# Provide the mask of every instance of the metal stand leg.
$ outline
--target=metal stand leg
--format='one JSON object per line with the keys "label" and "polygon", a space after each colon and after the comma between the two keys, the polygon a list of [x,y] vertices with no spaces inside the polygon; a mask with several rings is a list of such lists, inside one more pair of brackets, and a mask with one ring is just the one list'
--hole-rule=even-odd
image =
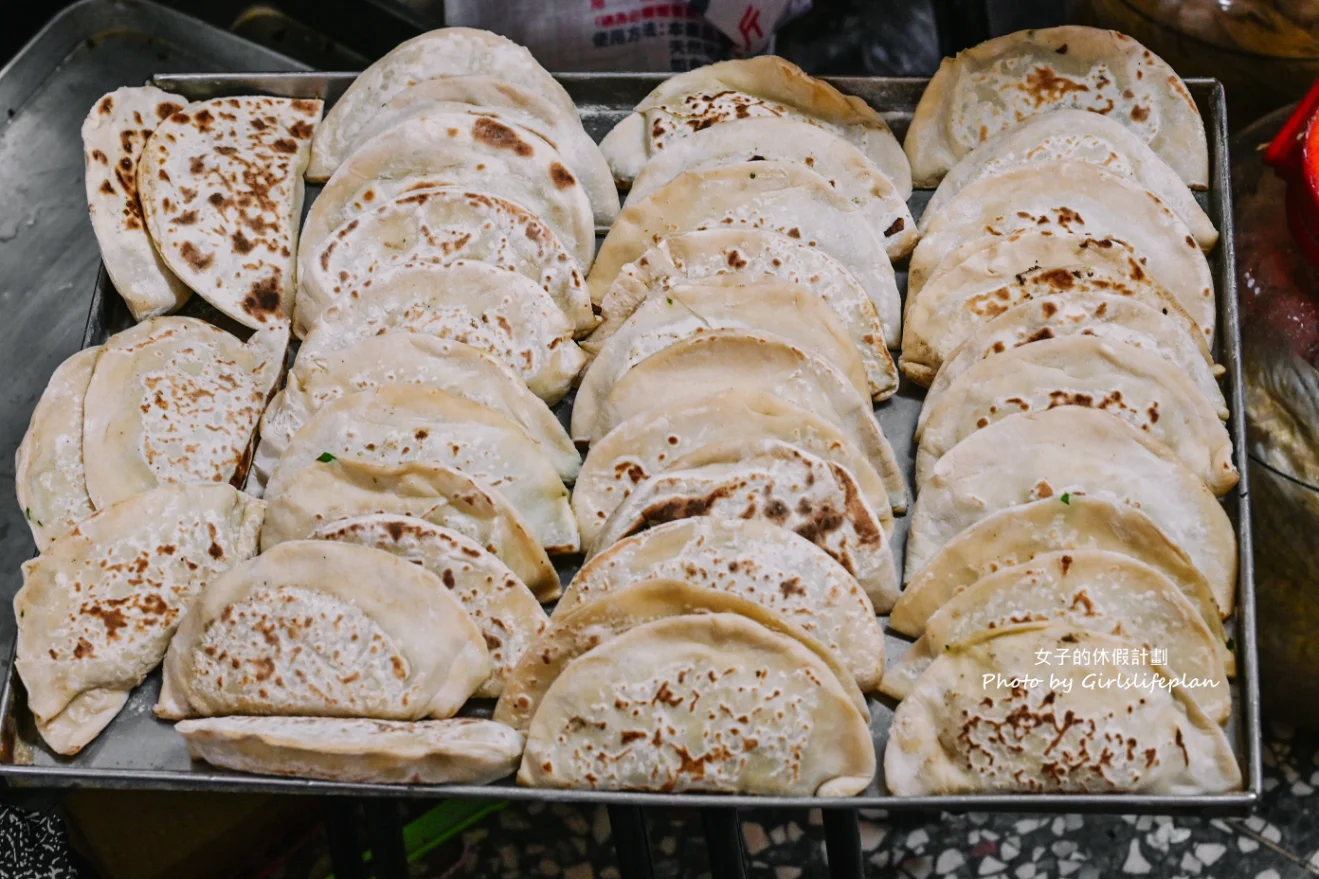
{"label": "metal stand leg", "polygon": [[363,848],[358,830],[358,822],[354,801],[346,798],[327,798],[322,802],[323,824],[335,879],[367,879],[363,861]]}
{"label": "metal stand leg", "polygon": [[859,831],[857,811],[850,809],[823,809],[822,814],[826,840],[826,855],[831,879],[864,879],[863,856]]}
{"label": "metal stand leg", "polygon": [[644,813],[639,806],[609,805],[608,810],[611,838],[615,851],[621,879],[653,879],[653,863]]}
{"label": "metal stand leg", "polygon": [[371,799],[363,802],[367,840],[372,854],[372,871],[375,879],[407,879],[408,869],[402,822],[397,802],[387,799]]}
{"label": "metal stand leg", "polygon": [[736,810],[731,808],[702,808],[701,813],[706,839],[711,875],[720,879],[746,879],[746,856],[740,821]]}

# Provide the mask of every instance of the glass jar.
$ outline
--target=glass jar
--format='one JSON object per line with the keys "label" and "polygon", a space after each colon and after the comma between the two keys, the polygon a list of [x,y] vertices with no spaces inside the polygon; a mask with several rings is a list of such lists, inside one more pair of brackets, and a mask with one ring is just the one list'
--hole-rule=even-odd
{"label": "glass jar", "polygon": [[1319,727],[1319,592],[1319,270],[1293,236],[1286,209],[1287,185],[1265,161],[1265,148],[1283,129],[1292,107],[1265,116],[1232,139],[1231,152],[1236,231],[1238,288],[1242,313],[1243,347],[1258,613],[1258,631],[1263,696],[1269,715]]}

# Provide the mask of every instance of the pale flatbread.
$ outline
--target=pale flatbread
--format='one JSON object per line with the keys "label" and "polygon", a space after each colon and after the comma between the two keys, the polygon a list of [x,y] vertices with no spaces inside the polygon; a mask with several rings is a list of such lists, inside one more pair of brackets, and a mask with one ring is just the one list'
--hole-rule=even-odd
{"label": "pale flatbread", "polygon": [[507,675],[550,622],[531,591],[499,559],[463,534],[413,517],[394,514],[375,514],[328,522],[310,535],[314,539],[339,541],[383,550],[427,569],[449,588],[480,629],[491,659],[491,674],[473,694],[479,698],[497,698],[502,692]]}
{"label": "pale flatbread", "polygon": [[15,489],[18,503],[23,512],[39,551],[44,551],[53,539],[65,533],[93,513],[94,508],[87,490],[82,441],[84,399],[101,347],[95,345],[74,354],[55,369],[32,414],[28,428],[17,450],[15,460]]}
{"label": "pale flatbread", "polygon": [[569,663],[547,692],[530,725],[518,782],[527,786],[794,795],[845,796],[861,793],[873,779],[876,758],[867,721],[826,663],[795,639],[772,631],[740,615],[719,613],[664,619],[633,628]]}
{"label": "pale flatbread", "polygon": [[[1158,667],[1114,661],[1114,650],[1130,653],[1135,645],[1124,639],[1056,624],[1013,628],[988,633],[947,650],[919,679],[913,693],[899,705],[891,726],[884,756],[884,776],[890,792],[898,796],[992,793],[1140,793],[1156,795],[1204,795],[1240,790],[1242,777],[1227,736],[1195,703],[1188,688],[1175,685]],[[1111,682],[1106,688],[1082,685],[1087,676]],[[1015,685],[1028,674],[1042,682],[1037,687]],[[1039,653],[1051,657],[1051,666],[1034,666]],[[1090,662],[1060,661],[1084,651]],[[1113,684],[1134,679],[1135,686],[1121,690]],[[1049,684],[1052,677],[1067,686]]]}
{"label": "pale flatbread", "polygon": [[806,122],[844,138],[861,150],[893,183],[903,200],[911,195],[911,171],[902,149],[879,113],[858,97],[845,95],[826,82],[810,76],[791,62],[776,56],[767,55],[715,63],[667,78],[606,136],[601,145],[620,186],[630,185],[651,158],[674,142],[715,125],[746,118],[781,117]]}
{"label": "pale flatbread", "polygon": [[732,593],[693,583],[688,579],[651,578],[597,597],[568,613],[556,614],[550,627],[509,677],[505,694],[495,708],[496,719],[520,730],[526,730],[550,686],[572,661],[622,632],[660,619],[697,614],[727,613],[739,615],[774,632],[795,638],[828,666],[858,711],[869,717],[867,704],[850,671],[840,662],[838,654],[771,607]]}
{"label": "pale flatbread", "polygon": [[190,288],[236,321],[253,328],[289,322],[296,279],[297,234],[303,199],[303,172],[308,160],[312,135],[321,115],[322,101],[251,96],[223,98],[193,103],[161,122],[143,150],[137,173],[138,194],[151,238],[170,269]]}
{"label": "pale flatbread", "polygon": [[307,270],[299,280],[294,331],[302,338],[327,307],[364,292],[395,269],[414,265],[451,263],[460,260],[489,263],[496,268],[517,272],[544,288],[579,335],[585,333],[596,325],[581,268],[548,226],[523,207],[488,193],[443,187],[406,194],[351,219],[333,233],[322,247],[303,253],[302,264]]}
{"label": "pale flatbread", "polygon": [[1078,335],[1135,346],[1167,358],[1196,388],[1225,421],[1229,414],[1216,374],[1219,370],[1204,348],[1203,337],[1157,309],[1136,298],[1072,290],[1065,295],[1029,299],[978,326],[943,362],[928,390],[917,426],[917,439],[936,400],[955,379],[981,361],[1028,344],[1067,336]]}
{"label": "pale flatbread", "polygon": [[[1143,260],[1143,269],[1168,289],[1211,341],[1216,324],[1216,307],[1212,278],[1206,258],[1185,224],[1159,200],[1128,179],[1083,162],[1053,162],[1011,170],[964,187],[931,221],[909,264],[909,297],[922,295],[924,283],[938,267],[954,265],[951,255],[970,240],[987,235],[1007,236],[1019,230],[1049,230],[1098,239],[1112,238],[1133,243]],[[1029,264],[1018,267],[1017,272],[1032,268]]]}
{"label": "pale flatbread", "polygon": [[1067,406],[1051,410],[1013,415],[970,435],[940,460],[918,497],[911,520],[905,560],[909,579],[958,533],[998,511],[1035,500],[1055,498],[1062,504],[1073,495],[1085,495],[1130,505],[1146,513],[1173,542],[1182,547],[1210,583],[1231,583],[1236,576],[1237,549],[1231,521],[1212,493],[1164,447],[1116,417],[1091,409]]}
{"label": "pale flatbread", "polygon": [[317,197],[307,216],[300,243],[300,271],[309,271],[308,262],[335,230],[358,214],[405,193],[446,185],[496,194],[527,209],[547,224],[574,256],[583,270],[589,267],[594,250],[594,229],[590,204],[585,192],[556,149],[536,134],[496,115],[435,110],[408,117],[365,142],[342,162]]}
{"label": "pale flatbread", "polygon": [[232,569],[211,583],[181,622],[165,658],[163,687],[154,712],[167,720],[240,714],[371,718],[397,720],[452,717],[490,673],[489,655],[478,628],[447,588],[431,572],[382,550],[330,541],[308,540],[283,543]]}
{"label": "pale flatbread", "polygon": [[387,331],[402,330],[468,344],[500,360],[533,393],[550,404],[559,401],[568,390],[587,359],[572,339],[574,328],[548,293],[527,278],[486,262],[465,259],[448,262],[424,262],[396,267],[381,276],[369,276],[360,287],[345,290],[319,317],[299,348],[299,366],[303,371],[327,369],[335,354]]}
{"label": "pale flatbread", "polygon": [[783,401],[772,393],[730,390],[697,400],[682,400],[641,412],[619,425],[591,447],[573,490],[572,503],[585,547],[593,546],[610,514],[648,477],[661,472],[700,447],[736,440],[780,440],[847,469],[855,478],[862,495],[883,521],[891,522],[892,499],[905,498],[902,475],[893,459],[881,473],[835,423],[810,410]]}
{"label": "pale flatbread", "polygon": [[590,558],[622,539],[657,524],[698,516],[761,519],[795,532],[827,552],[858,580],[878,612],[887,613],[898,596],[898,581],[885,523],[861,495],[854,478],[845,468],[776,440],[738,440],[701,448],[674,463],[670,468],[646,479],[611,514],[591,548]]}
{"label": "pale flatbread", "polygon": [[820,300],[796,285],[779,282],[764,282],[747,285],[674,287],[662,297],[652,298],[636,310],[601,348],[583,375],[573,403],[573,434],[580,436],[589,434],[590,426],[598,421],[599,409],[619,378],[642,360],[677,341],[720,329],[739,329],[778,337],[825,360],[841,372],[859,394],[869,397],[872,391],[860,355],[837,318]]}
{"label": "pale flatbread", "polygon": [[1095,408],[1119,418],[1167,448],[1217,496],[1225,495],[1240,479],[1233,461],[1232,441],[1216,408],[1172,362],[1156,353],[1123,343],[1073,334],[1026,345],[981,361],[958,377],[935,401],[921,432],[916,460],[916,483],[919,491],[940,458],[958,443],[976,431],[1018,412],[1036,412],[1063,406]]}
{"label": "pale flatbread", "polygon": [[651,409],[696,402],[726,391],[773,394],[782,402],[811,412],[837,426],[883,477],[894,511],[906,511],[907,495],[893,451],[875,418],[870,401],[855,391],[840,372],[818,357],[776,338],[735,330],[717,330],[673,344],[640,362],[619,379],[601,407],[601,418],[588,437],[573,437],[597,442],[623,422]]}
{"label": "pale flatbread", "polygon": [[1184,222],[1204,251],[1212,250],[1219,233],[1183,181],[1137,134],[1107,116],[1083,110],[1062,108],[1032,116],[982,143],[959,161],[942,181],[923,212],[920,228],[925,229],[933,217],[965,186],[1019,167],[1035,166],[1058,160],[1086,162],[1128,178],[1156,196]]}
{"label": "pale flatbread", "polygon": [[600,597],[627,589],[649,578],[674,578],[746,598],[780,614],[837,653],[863,691],[874,690],[884,669],[884,641],[871,601],[845,568],[809,541],[770,523],[754,519],[725,519],[701,516],[664,524],[623,540],[596,556],[576,574],[555,609],[555,620]]}
{"label": "pale flatbread", "polygon": [[1186,85],[1170,66],[1130,36],[1080,25],[1021,31],[991,39],[943,61],[916,108],[904,145],[916,186],[933,187],[956,162],[979,145],[1029,116],[1057,108],[1072,107],[1105,115],[1135,133],[1192,188],[1205,189],[1208,183],[1208,150],[1204,124]]}
{"label": "pale flatbread", "polygon": [[901,303],[892,266],[884,250],[882,237],[866,223],[860,211],[818,174],[804,166],[775,161],[737,163],[683,173],[640,201],[629,201],[604,240],[588,280],[592,301],[600,304],[624,266],[636,260],[663,238],[710,229],[769,230],[819,248],[847,268],[864,288],[881,318],[889,347],[896,347],[900,338]]}
{"label": "pale flatbread", "polygon": [[920,237],[904,196],[874,162],[845,139],[816,125],[789,118],[765,117],[738,119],[714,125],[667,144],[665,149],[655,154],[635,180],[628,194],[629,201],[642,199],[682,173],[721,165],[763,160],[774,160],[804,165],[824,177],[831,186],[857,206],[871,226],[883,237],[888,255],[892,261],[908,257]]}
{"label": "pale flatbread", "polygon": [[881,690],[897,700],[908,696],[920,675],[949,647],[986,631],[1029,622],[1062,621],[1074,627],[1119,636],[1148,651],[1162,651],[1162,663],[1171,675],[1196,679],[1201,685],[1187,690],[1212,721],[1222,724],[1228,720],[1232,705],[1225,659],[1229,656],[1221,626],[1210,630],[1193,604],[1160,572],[1122,553],[1096,550],[1067,550],[1043,554],[1023,565],[1007,568],[986,576],[950,600],[929,619],[925,633],[899,661],[886,670]]}
{"label": "pale flatbread", "polygon": [[945,360],[981,326],[1025,302],[1053,296],[1117,296],[1149,306],[1176,324],[1191,340],[1207,363],[1211,361],[1207,334],[1180,303],[1201,296],[1207,289],[1195,275],[1155,276],[1153,267],[1138,242],[1110,236],[1096,238],[1031,228],[1004,236],[988,235],[973,237],[948,255],[917,294],[909,292],[903,335],[903,349],[899,364],[905,376],[928,387]]}
{"label": "pale flatbread", "polygon": [[420,460],[461,471],[502,496],[522,516],[537,539],[551,553],[572,553],[580,550],[580,538],[569,503],[569,494],[550,461],[516,424],[492,409],[437,389],[411,385],[381,387],[349,394],[320,408],[294,436],[267,484],[267,496],[276,499],[299,473],[326,459],[360,459],[388,465]]}
{"label": "pale flatbread", "polygon": [[165,482],[243,483],[258,422],[283,369],[288,337],[287,325],[276,325],[253,334],[246,344],[211,324],[192,318],[172,316],[153,318],[109,338],[102,348],[87,389],[82,437],[87,489],[95,507],[101,508]]}
{"label": "pale flatbread", "polygon": [[712,229],[666,238],[622,268],[601,303],[602,323],[581,345],[594,354],[645,299],[665,295],[669,289],[682,284],[731,285],[778,279],[799,285],[822,299],[841,319],[861,355],[872,385],[897,387],[896,368],[885,343],[885,331],[875,307],[858,281],[845,267],[819,249],[773,231]]}
{"label": "pale flatbread", "polygon": [[366,337],[349,347],[328,352],[314,341],[323,327],[305,341],[303,351],[320,349],[324,358],[299,357],[289,375],[286,386],[275,397],[261,420],[261,439],[252,464],[263,480],[267,480],[295,432],[322,406],[349,393],[381,386],[411,384],[438,388],[492,409],[517,423],[553,463],[565,482],[575,479],[582,461],[564,428],[546,405],[523,384],[516,373],[488,353],[463,343],[412,332],[394,331]]}
{"label": "pale flatbread", "polygon": [[890,618],[889,627],[902,634],[918,638],[934,611],[982,578],[1007,567],[1028,563],[1037,556],[1054,551],[1085,549],[1120,552],[1159,571],[1184,593],[1213,632],[1221,631],[1220,617],[1231,613],[1236,584],[1230,580],[1209,582],[1181,547],[1176,544],[1145,514],[1131,505],[1075,493],[1065,503],[1054,497],[1008,507],[989,515],[957,534],[908,580]]}
{"label": "pale flatbread", "polygon": [[174,95],[153,87],[122,87],[102,97],[93,106],[82,126],[86,190],[90,217],[106,271],[136,321],[174,311],[186,301],[191,291],[168,267],[155,248],[148,233],[138,197],[136,176],[139,158],[150,135],[162,120],[183,109],[186,102]]}
{"label": "pale flatbread", "polygon": [[527,49],[497,34],[482,30],[455,27],[429,31],[400,44],[357,76],[350,87],[331,108],[314,141],[308,179],[314,182],[326,181],[349,152],[353,140],[361,128],[369,123],[402,91],[420,82],[442,77],[476,74],[490,75],[516,84],[559,106],[561,111],[575,118],[576,111],[572,100],[554,78],[538,64]]}
{"label": "pale flatbread", "polygon": [[67,756],[78,752],[116,716],[131,692],[161,660],[176,626],[200,593],[222,573],[255,554],[265,504],[226,485],[168,485],[142,492],[100,511],[52,542],[41,556],[23,564],[23,585],[13,601],[18,625],[16,664],[40,733],[53,751]]}
{"label": "pale flatbread", "polygon": [[[421,80],[397,93],[363,126],[350,137],[341,155],[349,155],[368,140],[408,117],[438,109],[491,114],[507,119],[533,132],[554,146],[583,185],[592,205],[596,223],[608,226],[619,211],[619,195],[607,163],[598,145],[585,131],[574,110],[541,96],[533,90],[496,76],[476,74],[442,76]],[[307,176],[311,180],[329,179],[319,162],[326,157],[317,153],[320,141],[313,143],[313,153]]]}
{"label": "pale flatbread", "polygon": [[310,538],[318,529],[338,520],[376,514],[406,515],[458,532],[498,558],[543,601],[553,600],[560,594],[560,581],[551,562],[523,519],[502,496],[457,470],[430,463],[414,462],[396,465],[385,465],[348,459],[317,462],[290,480],[279,494],[271,497],[260,540],[263,551],[283,542]]}
{"label": "pale flatbread", "polygon": [[525,743],[522,735],[498,723],[469,717],[413,722],[333,718],[240,716],[180,721],[175,728],[186,740],[191,758],[241,772],[363,784],[485,784],[511,774],[517,767]]}

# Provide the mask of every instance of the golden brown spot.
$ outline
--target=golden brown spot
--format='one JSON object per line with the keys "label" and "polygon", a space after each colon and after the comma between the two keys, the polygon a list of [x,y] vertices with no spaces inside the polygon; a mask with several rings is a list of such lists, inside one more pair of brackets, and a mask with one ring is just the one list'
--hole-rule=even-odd
{"label": "golden brown spot", "polygon": [[560,189],[567,189],[576,185],[577,181],[570,171],[558,162],[553,162],[550,167],[550,176],[555,186]]}
{"label": "golden brown spot", "polygon": [[214,263],[214,254],[204,254],[191,242],[185,241],[180,246],[180,255],[188,265],[198,272],[204,271]]}
{"label": "golden brown spot", "polygon": [[248,296],[243,299],[242,306],[246,312],[254,315],[279,313],[281,302],[278,277],[273,275],[254,283]]}
{"label": "golden brown spot", "polygon": [[506,125],[487,117],[480,117],[473,126],[472,132],[474,139],[496,149],[504,149],[513,151],[517,156],[528,157],[534,154],[534,150],[532,146],[521,139],[515,130]]}

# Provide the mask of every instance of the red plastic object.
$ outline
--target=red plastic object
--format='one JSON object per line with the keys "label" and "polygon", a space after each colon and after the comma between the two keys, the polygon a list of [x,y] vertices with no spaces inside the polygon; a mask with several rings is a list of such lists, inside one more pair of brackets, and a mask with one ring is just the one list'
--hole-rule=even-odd
{"label": "red plastic object", "polygon": [[1319,126],[1314,123],[1319,114],[1319,81],[1316,81],[1265,151],[1264,159],[1287,184],[1286,209],[1289,228],[1296,243],[1311,264],[1319,268]]}

